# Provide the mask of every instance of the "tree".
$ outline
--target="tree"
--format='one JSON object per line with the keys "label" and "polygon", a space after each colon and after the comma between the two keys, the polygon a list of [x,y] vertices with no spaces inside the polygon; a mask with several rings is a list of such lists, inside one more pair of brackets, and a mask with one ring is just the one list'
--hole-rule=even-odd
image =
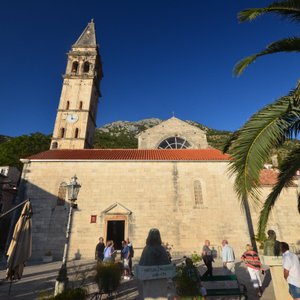
{"label": "tree", "polygon": [[44,151],[48,150],[50,146],[50,136],[45,135],[41,133],[35,133],[30,135],[23,135],[15,138],[11,138],[7,141],[0,144],[0,165],[5,165],[18,167],[21,171],[23,165],[20,161],[20,158],[25,158],[31,155]]}
{"label": "tree", "polygon": [[116,149],[127,148],[131,149],[133,148],[137,148],[138,144],[137,138],[133,135],[127,134],[123,132],[122,131],[117,134],[112,134],[109,132],[102,132],[98,130],[96,130],[94,138],[94,148],[104,149],[108,148],[109,149],[113,149],[118,148]]}
{"label": "tree", "polygon": [[[289,1],[274,2],[268,6],[264,8],[256,8],[248,9],[241,11],[238,15],[238,19],[240,22],[251,21],[264,14],[275,14],[294,22],[300,22],[300,0],[287,0]],[[259,57],[262,56],[280,52],[300,52],[300,37],[289,37],[272,43],[263,50],[262,51],[247,57],[238,62],[234,69],[234,74],[238,76],[242,74],[246,67],[247,67]]]}
{"label": "tree", "polygon": [[[232,136],[224,147],[224,152],[230,153],[233,159],[230,163],[230,173],[236,175],[234,187],[237,194],[240,200],[245,203],[249,199],[255,202],[259,200],[260,194],[260,172],[273,150],[283,144],[286,140],[297,137],[300,130],[300,84],[298,83],[295,89],[291,90],[288,95],[280,98],[273,103],[265,107],[256,113],[237,131]],[[296,146],[280,164],[277,184],[273,188],[263,205],[260,215],[258,233],[259,239],[263,238],[270,212],[283,188],[289,186],[296,172],[300,167],[300,147]],[[299,22],[300,20],[300,0],[288,1],[275,2],[264,8],[256,8],[243,10],[239,13],[238,18],[240,22],[250,21],[264,14],[273,13],[289,20]],[[234,69],[234,74],[238,76],[253,62],[260,56],[281,52],[300,52],[300,38],[296,37],[290,37],[275,42],[269,45],[262,51],[256,54],[249,56],[238,62]]]}

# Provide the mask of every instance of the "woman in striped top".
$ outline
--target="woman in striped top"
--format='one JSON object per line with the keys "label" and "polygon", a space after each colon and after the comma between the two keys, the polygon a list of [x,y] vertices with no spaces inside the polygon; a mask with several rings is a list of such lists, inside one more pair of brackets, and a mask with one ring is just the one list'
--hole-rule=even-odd
{"label": "woman in striped top", "polygon": [[260,276],[260,271],[264,272],[263,271],[262,265],[259,257],[257,252],[254,251],[251,245],[247,244],[246,247],[246,253],[245,251],[241,258],[244,262],[247,267],[251,280],[252,283],[254,288],[257,289],[257,294],[259,297],[262,296],[262,282]]}

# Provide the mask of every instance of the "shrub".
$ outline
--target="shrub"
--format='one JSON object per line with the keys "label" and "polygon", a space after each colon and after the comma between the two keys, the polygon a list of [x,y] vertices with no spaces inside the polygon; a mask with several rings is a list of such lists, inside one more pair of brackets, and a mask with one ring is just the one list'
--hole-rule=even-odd
{"label": "shrub", "polygon": [[55,296],[48,297],[45,295],[39,295],[41,296],[37,299],[43,300],[47,299],[48,300],[83,300],[87,299],[88,294],[86,290],[82,288],[77,288],[73,289],[69,288],[70,289],[67,289],[63,292]]}
{"label": "shrub", "polygon": [[191,256],[192,261],[194,264],[201,261],[202,260],[202,256],[199,255],[195,252],[197,251],[194,251]]}
{"label": "shrub", "polygon": [[116,290],[119,287],[121,279],[122,271],[122,267],[120,264],[112,263],[98,263],[96,269],[96,273],[95,280],[98,285],[99,289],[99,291],[103,291],[105,293],[109,293]]}
{"label": "shrub", "polygon": [[[197,277],[198,277],[195,273],[195,278],[189,276],[189,275],[187,271],[186,266],[182,266],[177,268],[177,273],[175,279],[176,285],[176,289],[177,293],[180,297],[180,299],[184,299],[184,297],[200,297],[200,282]],[[194,271],[197,272],[197,270]]]}
{"label": "shrub", "polygon": [[87,294],[88,294],[86,290],[82,288],[76,288],[74,289],[67,289],[62,293],[54,297],[55,300],[83,300],[87,298]]}

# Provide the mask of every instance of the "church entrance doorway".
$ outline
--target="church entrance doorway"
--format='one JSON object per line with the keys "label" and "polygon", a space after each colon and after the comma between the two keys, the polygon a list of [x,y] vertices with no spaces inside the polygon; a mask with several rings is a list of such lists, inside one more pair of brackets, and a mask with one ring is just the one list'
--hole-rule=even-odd
{"label": "church entrance doorway", "polygon": [[125,238],[125,220],[109,220],[108,219],[107,224],[106,241],[110,240],[114,241],[114,246],[115,250],[121,250],[122,246],[122,242]]}
{"label": "church entrance doorway", "polygon": [[127,233],[127,222],[126,218],[120,216],[116,217],[118,216],[113,217],[111,216],[105,220],[105,230],[104,234],[106,241],[110,240],[114,241],[114,246],[115,250],[121,250],[122,248],[122,241],[126,239],[125,238]]}
{"label": "church entrance doorway", "polygon": [[103,236],[105,241],[111,240],[114,241],[114,247],[117,251],[122,249],[122,241],[128,237],[129,221],[129,216],[131,213],[129,210],[119,203],[116,203],[101,213],[105,216],[103,216]]}

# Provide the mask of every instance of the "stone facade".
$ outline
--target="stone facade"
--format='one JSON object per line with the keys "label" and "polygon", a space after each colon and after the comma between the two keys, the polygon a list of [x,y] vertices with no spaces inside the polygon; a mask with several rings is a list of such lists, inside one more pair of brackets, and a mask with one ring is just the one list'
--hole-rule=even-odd
{"label": "stone facade", "polygon": [[177,137],[181,138],[186,141],[190,144],[190,148],[195,149],[208,148],[208,145],[205,132],[199,128],[191,125],[177,118],[173,117],[153,127],[142,132],[138,136],[138,149],[158,149],[161,142],[171,137]]}
{"label": "stone facade", "polygon": [[[226,175],[227,162],[149,162],[127,161],[122,162],[110,161],[36,161],[32,160],[28,168],[27,179],[29,183],[27,187],[28,195],[31,199],[34,211],[33,224],[33,258],[39,258],[45,252],[50,250],[56,258],[60,258],[62,254],[68,209],[68,201],[63,205],[58,205],[57,198],[59,186],[63,182],[68,182],[75,172],[82,186],[78,198],[78,207],[73,216],[69,258],[74,258],[76,254],[83,258],[93,258],[95,246],[99,236],[107,237],[107,221],[120,220],[125,221],[124,236],[130,237],[135,247],[137,256],[145,244],[145,239],[150,228],[157,227],[161,232],[163,240],[173,246],[173,252],[179,254],[191,254],[194,250],[199,252],[205,239],[210,239],[216,250],[220,251],[221,240],[226,238],[235,249],[238,256],[243,252],[246,243],[250,243],[247,222],[233,190],[233,180]],[[298,240],[298,233],[296,229],[300,224],[299,218],[293,207],[296,201],[296,188],[290,188],[284,192],[275,209],[269,226],[279,233],[278,238],[296,244]],[[195,202],[195,181],[200,181],[202,200]],[[96,222],[91,224],[91,218],[96,215]],[[257,216],[254,211],[253,221],[255,225]]]}
{"label": "stone facade", "polygon": [[92,148],[95,129],[96,127],[96,117],[98,102],[100,95],[99,83],[102,78],[102,67],[101,60],[96,41],[94,23],[90,22],[68,54],[68,58],[59,105],[52,138],[51,145],[51,149],[79,149]]}
{"label": "stone facade", "polygon": [[13,203],[17,190],[18,183],[20,178],[20,172],[16,167],[4,166],[0,166],[0,214],[4,213],[13,207]]}
{"label": "stone facade", "polygon": [[[0,166],[0,215],[4,213],[13,208],[14,204],[15,197],[17,192],[18,184],[20,177],[20,171],[16,167],[6,166]],[[1,232],[0,237],[0,256],[3,249],[4,251],[12,216],[12,214],[9,214],[0,221]]]}
{"label": "stone facade", "polygon": [[[300,251],[300,239],[297,235],[297,231],[300,225],[299,220],[299,213],[297,209],[298,201],[298,189],[296,185],[294,187],[290,187],[283,190],[280,196],[270,214],[267,229],[272,229],[276,232],[277,240],[282,241],[288,242],[290,246],[291,251],[299,253]],[[257,232],[257,226],[259,214],[262,206],[251,206],[251,214],[254,226],[255,232]],[[269,187],[265,186],[262,190],[261,200],[265,200],[273,188],[270,185]]]}
{"label": "stone facade", "polygon": [[[97,108],[97,100],[100,95],[99,84],[102,74],[101,63],[97,48],[93,22],[91,22],[73,46],[69,56],[51,147],[60,150],[51,150],[25,159],[22,177],[25,196],[30,198],[33,208],[33,259],[39,259],[47,252],[51,251],[56,259],[62,259],[70,203],[66,199],[66,185],[75,173],[81,186],[71,225],[70,247],[68,257],[89,259],[94,258],[95,245],[101,235],[105,240],[114,239],[118,248],[122,239],[129,237],[135,248],[135,256],[139,256],[144,246],[149,229],[155,227],[160,230],[163,241],[173,245],[173,255],[189,255],[194,251],[200,253],[205,239],[209,239],[213,247],[220,253],[222,239],[228,239],[239,257],[250,241],[247,221],[233,188],[234,179],[227,176],[229,157],[214,149],[209,149],[204,131],[174,117],[158,125],[139,134],[139,149],[125,151],[109,150],[102,151],[85,149],[91,146]],[[278,233],[278,239],[285,240],[297,247],[300,219],[296,211],[297,187],[291,187],[283,192],[272,214],[269,226]],[[255,228],[257,223],[258,211],[252,208],[252,218]],[[262,198],[264,200],[271,187],[264,187]],[[175,141],[171,148],[170,140]],[[97,156],[101,152],[101,159]]]}

